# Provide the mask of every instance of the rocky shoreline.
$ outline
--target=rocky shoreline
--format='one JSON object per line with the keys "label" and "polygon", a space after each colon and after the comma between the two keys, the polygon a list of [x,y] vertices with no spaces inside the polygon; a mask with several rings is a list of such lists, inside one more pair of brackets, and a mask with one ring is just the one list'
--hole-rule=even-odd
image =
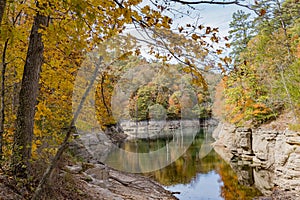
{"label": "rocky shoreline", "polygon": [[[105,200],[141,199],[162,200],[175,200],[177,199],[172,192],[166,190],[159,184],[147,177],[136,174],[132,174],[115,170],[106,166],[106,165],[99,163],[91,163],[83,161],[79,162],[76,162],[68,160],[67,163],[60,163],[61,166],[56,169],[54,174],[51,177],[39,199],[45,200],[58,199],[87,200],[85,199],[96,200],[100,199]],[[0,173],[0,200],[23,200],[30,199],[33,191],[31,191],[27,188],[19,186],[16,183],[11,177]]]}
{"label": "rocky shoreline", "polygon": [[87,180],[84,184],[88,191],[94,193],[91,199],[109,199],[148,199],[167,200],[178,199],[170,191],[166,190],[158,183],[146,177],[140,175],[114,170],[103,163],[110,151],[117,145],[115,141],[113,141],[105,134],[101,132],[93,133],[80,134],[82,135],[70,145],[70,150],[77,156],[84,160],[84,163],[88,163],[89,168],[83,167],[81,162],[76,164],[77,165],[66,166],[67,171],[72,173],[82,180]]}
{"label": "rocky shoreline", "polygon": [[128,135],[127,139],[150,139],[165,138],[172,137],[172,133],[168,130],[175,130],[179,128],[180,127],[186,128],[191,127],[200,127],[200,123],[198,119],[193,119],[195,120],[162,120],[160,121],[156,120],[142,121],[138,122],[130,121],[124,121],[120,123],[124,131],[124,134]]}
{"label": "rocky shoreline", "polygon": [[[119,141],[114,138],[113,139],[111,134],[100,132],[78,132],[79,137],[71,143],[69,148],[72,153],[81,159],[90,166],[87,170],[85,164],[77,163],[72,165],[66,166],[66,173],[70,173],[81,180],[90,180],[84,183],[84,184],[88,192],[90,190],[100,194],[108,199],[177,199],[171,192],[166,190],[159,184],[149,178],[135,174],[128,173],[115,170],[103,164],[111,151],[121,142],[125,139],[130,139],[135,138],[135,133],[138,132],[139,134],[138,138],[145,138],[149,139],[154,138],[160,133],[159,137],[163,137],[161,130],[176,129],[181,126],[184,127],[198,127],[200,125],[198,120],[186,120],[184,121],[173,121],[139,122],[137,127],[135,122],[123,122],[122,125],[125,137],[122,136]],[[216,120],[211,120],[206,123],[212,124],[211,123],[215,124]]]}
{"label": "rocky shoreline", "polygon": [[[300,133],[288,130],[271,130],[264,128],[257,128],[255,129],[243,127],[236,127],[233,125],[224,123],[219,123],[212,136],[217,140],[213,145],[218,154],[231,165],[233,169],[237,172],[239,180],[242,184],[246,184],[255,185],[263,194],[265,196],[257,199],[280,199],[285,200],[287,199],[296,200],[300,199]],[[241,166],[250,166],[245,170],[241,170]]]}
{"label": "rocky shoreline", "polygon": [[80,190],[86,191],[88,199],[105,199],[109,200],[114,199],[118,200],[127,199],[139,199],[168,200],[173,200],[177,199],[171,192],[166,190],[159,184],[146,177],[135,174],[132,174],[118,171],[108,167],[103,164],[95,164],[79,163],[75,165],[69,165],[65,167],[62,176],[63,176],[67,173],[72,174],[73,177],[81,183]]}
{"label": "rocky shoreline", "polygon": [[[140,199],[163,200],[177,200],[171,191],[166,190],[163,186],[147,177],[140,175],[119,171],[112,168],[103,163],[107,156],[113,148],[126,138],[123,135],[112,138],[108,135],[102,132],[91,132],[89,133],[77,133],[81,135],[71,142],[68,150],[76,158],[71,158],[63,159],[50,179],[49,183],[45,190],[41,199],[72,199],[82,200],[89,199],[94,200],[101,199],[105,200]],[[11,200],[29,199],[31,194],[25,189],[20,189],[15,187],[16,183],[8,176],[2,175],[0,170],[0,199]]]}

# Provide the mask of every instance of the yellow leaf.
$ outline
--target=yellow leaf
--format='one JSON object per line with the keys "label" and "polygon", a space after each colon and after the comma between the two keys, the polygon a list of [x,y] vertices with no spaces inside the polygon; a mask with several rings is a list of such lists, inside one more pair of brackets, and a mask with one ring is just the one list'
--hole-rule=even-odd
{"label": "yellow leaf", "polygon": [[145,14],[148,14],[150,10],[150,6],[148,5],[147,5],[141,9],[141,12]]}
{"label": "yellow leaf", "polygon": [[222,54],[222,50],[221,49],[217,49],[219,50],[216,50],[216,52],[218,55]]}
{"label": "yellow leaf", "polygon": [[196,40],[200,38],[200,36],[194,33],[193,35],[192,33],[192,39]]}

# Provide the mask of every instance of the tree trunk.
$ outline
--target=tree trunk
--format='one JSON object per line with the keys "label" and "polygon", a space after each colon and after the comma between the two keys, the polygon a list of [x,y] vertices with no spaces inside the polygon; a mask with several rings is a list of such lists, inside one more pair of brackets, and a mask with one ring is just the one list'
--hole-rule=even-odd
{"label": "tree trunk", "polygon": [[[2,80],[1,86],[2,84],[1,93],[1,114],[0,131],[0,160],[2,160],[2,148],[3,142],[4,124],[4,104],[3,106],[4,98],[4,82],[6,66],[5,59],[5,55],[7,47],[8,39],[5,43],[4,50],[2,56],[2,78],[1,82]],[[0,0],[0,28],[1,26],[1,25],[5,9],[6,5],[6,0]]]}
{"label": "tree trunk", "polygon": [[6,0],[0,0],[0,28],[1,26],[1,25],[4,13],[6,5]]}
{"label": "tree trunk", "polygon": [[[9,39],[8,38],[5,42],[2,55],[2,64],[1,81],[1,103],[0,120],[0,161],[2,160],[3,152],[3,138],[4,132],[5,114],[5,76],[7,64],[6,61],[6,54],[8,46]],[[1,165],[1,162],[0,163]]]}
{"label": "tree trunk", "polygon": [[29,44],[27,54],[23,75],[20,93],[19,96],[19,104],[16,123],[17,124],[16,131],[14,137],[14,142],[12,162],[12,166],[14,173],[18,176],[26,176],[30,163],[33,134],[34,123],[35,107],[37,103],[37,100],[39,88],[39,83],[41,67],[43,63],[43,54],[44,48],[42,40],[42,34],[37,31],[43,26],[47,26],[48,18],[38,13],[35,16],[29,40]]}

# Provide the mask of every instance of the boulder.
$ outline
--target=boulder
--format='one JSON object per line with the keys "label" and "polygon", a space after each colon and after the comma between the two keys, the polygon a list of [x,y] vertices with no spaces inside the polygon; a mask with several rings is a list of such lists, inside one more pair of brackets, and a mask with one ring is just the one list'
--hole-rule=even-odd
{"label": "boulder", "polygon": [[73,141],[71,143],[69,147],[71,151],[73,151],[75,155],[84,159],[84,160],[88,160],[95,163],[104,161],[114,145],[112,142],[104,133],[100,132],[92,132],[88,133],[79,133],[79,137]]}

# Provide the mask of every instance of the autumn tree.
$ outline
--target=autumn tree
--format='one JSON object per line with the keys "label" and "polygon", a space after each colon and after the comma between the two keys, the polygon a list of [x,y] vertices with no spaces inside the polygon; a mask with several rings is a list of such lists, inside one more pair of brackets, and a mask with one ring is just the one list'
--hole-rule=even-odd
{"label": "autumn tree", "polygon": [[[185,71],[182,65],[164,65],[163,63],[149,64],[154,71],[154,72],[141,71],[137,78],[144,80],[149,80],[143,84],[134,92],[130,98],[129,111],[131,118],[138,121],[147,120],[164,119],[187,119],[205,118],[208,112],[206,107],[202,106],[208,101],[208,97],[207,89],[194,80],[190,73]],[[150,73],[152,75],[148,77]]]}
{"label": "autumn tree", "polygon": [[22,80],[21,89],[19,96],[19,104],[17,117],[16,124],[17,122],[16,132],[14,136],[14,141],[13,160],[12,164],[14,169],[13,170],[16,175],[25,175],[26,177],[26,172],[30,165],[31,151],[33,136],[34,121],[35,109],[39,88],[40,75],[41,67],[43,63],[43,56],[44,46],[42,40],[42,34],[38,32],[42,27],[46,27],[48,23],[48,18],[43,14],[37,11],[37,14],[34,18],[33,26],[32,26],[28,48],[27,53]]}
{"label": "autumn tree", "polygon": [[[298,42],[297,36],[293,38],[291,36],[297,34],[294,28],[298,24],[294,14],[299,17],[294,11],[293,6],[299,6],[291,2],[291,7],[286,7],[287,4],[271,1],[263,1],[260,8],[256,5],[258,10],[260,10],[259,15],[256,19],[256,22],[261,24],[256,26],[257,34],[249,41],[247,45],[239,55],[239,59],[245,61],[239,65],[230,73],[227,82],[227,88],[225,90],[228,108],[228,119],[236,122],[240,120],[252,120],[261,123],[268,119],[276,117],[283,109],[291,109],[296,119],[296,103],[295,99],[291,93],[291,87],[286,83],[298,85],[298,82],[294,75],[291,76],[286,73],[297,63],[294,49]],[[284,9],[291,9],[290,12]],[[293,13],[291,15],[283,13]]]}
{"label": "autumn tree", "polygon": [[[137,65],[143,65],[145,61],[135,55],[130,54],[127,58],[122,58],[113,63],[112,65],[100,72],[100,75],[97,87],[96,88],[96,113],[97,119],[101,127],[104,132],[109,134],[113,133],[124,132],[119,124],[122,119],[128,118],[128,114],[127,116],[126,113],[121,111],[128,106],[126,102],[127,99],[124,97],[118,97],[120,101],[113,106],[118,106],[113,108],[112,107],[112,98],[115,91],[114,91],[117,86],[118,82],[123,74],[128,70],[133,68]],[[118,113],[112,113],[116,111]]]}
{"label": "autumn tree", "polygon": [[218,84],[216,84],[215,89],[216,90],[214,96],[214,102],[212,106],[212,108],[213,116],[220,120],[224,119],[225,109],[225,98],[224,96],[225,84],[227,77],[226,75],[224,78],[220,80]]}
{"label": "autumn tree", "polygon": [[[174,59],[183,64],[182,70],[193,77],[192,83],[202,88],[207,87],[200,68],[214,65],[214,62],[206,62],[207,55],[212,52],[219,54],[222,50],[211,48],[221,40],[218,34],[218,28],[206,27],[196,22],[191,24],[184,24],[172,30],[172,3],[188,4],[183,1],[158,1],[158,3],[150,1],[150,5],[144,4],[141,0],[109,1],[82,0],[74,1],[41,0],[37,1],[0,1],[1,30],[1,46],[2,64],[6,66],[6,72],[2,72],[2,80],[6,90],[5,97],[2,96],[2,108],[6,115],[2,117],[5,142],[5,154],[9,160],[12,154],[12,167],[16,175],[25,176],[29,173],[30,163],[41,156],[47,155],[46,159],[40,159],[47,163],[54,157],[56,162],[67,145],[70,133],[69,129],[73,124],[71,101],[74,81],[76,74],[84,59],[84,55],[100,47],[101,43],[123,32],[129,26],[134,27],[149,37],[146,41],[149,46],[149,54],[165,63]],[[209,1],[199,3],[226,4],[236,4],[240,2],[233,1]],[[55,166],[55,162],[48,169],[44,181],[45,181]],[[108,72],[103,80],[112,77]],[[63,148],[58,148],[61,143]],[[137,47],[136,52],[141,51]],[[43,150],[47,150],[45,155]]]}
{"label": "autumn tree", "polygon": [[[31,157],[35,109],[39,89],[40,75],[41,67],[44,61],[43,58],[44,42],[48,45],[51,41],[42,42],[43,36],[47,35],[49,39],[53,36],[56,37],[57,31],[66,28],[65,21],[77,18],[79,21],[74,22],[78,28],[73,33],[69,32],[62,41],[70,41],[71,34],[80,34],[78,29],[82,30],[81,41],[75,40],[71,43],[78,48],[81,43],[86,39],[95,28],[92,30],[87,31],[94,23],[95,15],[102,16],[102,13],[96,12],[92,15],[87,16],[87,19],[80,14],[84,11],[77,10],[79,5],[85,2],[76,2],[68,4],[64,3],[50,2],[46,3],[38,2],[36,6],[26,3],[26,6],[34,6],[36,11],[31,32],[24,70],[19,101],[20,105],[19,106],[17,118],[17,128],[14,137],[13,165],[14,171],[18,174],[24,174],[29,165],[29,161]],[[63,44],[58,41],[54,40],[57,49],[63,53],[68,54],[71,58],[72,54],[68,48],[69,44]],[[103,32],[108,35],[121,30],[121,27],[124,21],[119,20],[118,23],[111,23],[115,24],[115,28],[110,31],[106,29],[98,32],[99,33]],[[93,7],[82,6],[82,9],[93,9]],[[68,9],[73,9],[75,14],[71,15]],[[60,18],[64,13],[69,17]],[[47,26],[50,19],[51,24],[48,29]],[[116,8],[122,10],[127,6]],[[108,11],[111,15],[116,13]],[[85,22],[86,28],[82,27]],[[28,12],[28,9],[21,12]],[[102,29],[104,27],[98,27],[98,29]],[[93,39],[96,41],[98,36]],[[52,62],[50,65],[57,64]],[[85,20],[89,20],[87,24]],[[56,30],[52,29],[56,26]],[[119,15],[125,14],[122,12]],[[45,47],[50,49],[50,46]],[[86,30],[85,35],[83,32]]]}

